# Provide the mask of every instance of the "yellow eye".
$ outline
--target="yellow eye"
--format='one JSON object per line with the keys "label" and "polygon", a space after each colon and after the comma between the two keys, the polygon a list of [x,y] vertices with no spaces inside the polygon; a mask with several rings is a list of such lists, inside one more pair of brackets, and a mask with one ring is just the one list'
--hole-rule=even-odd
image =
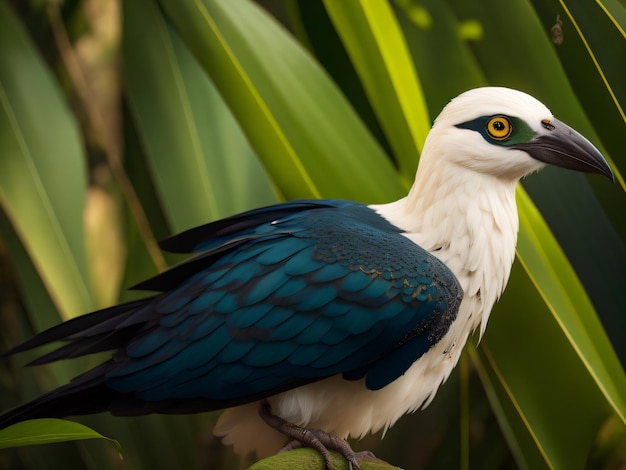
{"label": "yellow eye", "polygon": [[489,136],[495,140],[501,141],[507,139],[511,135],[512,131],[512,125],[510,121],[507,117],[501,116],[495,116],[490,118],[487,122],[486,129]]}

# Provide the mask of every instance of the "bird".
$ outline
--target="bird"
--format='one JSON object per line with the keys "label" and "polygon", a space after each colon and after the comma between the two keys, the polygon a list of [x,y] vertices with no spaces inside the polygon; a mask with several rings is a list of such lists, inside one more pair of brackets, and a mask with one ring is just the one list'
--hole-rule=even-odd
{"label": "bird", "polygon": [[160,243],[163,250],[190,254],[190,258],[133,287],[154,295],[80,316],[42,332],[6,353],[13,354],[61,340],[65,344],[31,362],[32,366],[111,350],[111,356],[67,383],[0,416],[0,428],[28,419],[73,416],[104,412],[120,416],[197,413],[224,409],[213,432],[238,453],[256,452],[259,457],[303,446],[317,449],[331,470],[330,449],[340,452],[354,469],[371,454],[354,452],[346,439],[387,430],[403,415],[426,407],[455,367],[468,337],[476,330],[483,336],[492,308],[505,289],[514,259],[519,224],[514,192],[520,179],[548,165],[615,178],[608,163],[590,141],[554,116],[543,103],[521,91],[497,86],[471,89],[451,100],[436,118],[423,146],[413,186],[403,199],[384,204],[368,204],[339,200],[294,200],[244,212],[187,230]]}

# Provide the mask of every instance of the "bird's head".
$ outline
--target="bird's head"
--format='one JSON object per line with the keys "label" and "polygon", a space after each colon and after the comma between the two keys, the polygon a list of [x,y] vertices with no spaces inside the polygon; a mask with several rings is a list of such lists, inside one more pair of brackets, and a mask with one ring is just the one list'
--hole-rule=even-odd
{"label": "bird's head", "polygon": [[516,90],[499,87],[485,87],[467,91],[451,101],[442,111],[436,120],[428,140],[434,155],[439,155],[458,165],[474,171],[515,180],[542,167],[546,163],[578,171],[603,174],[612,179],[613,174],[607,162],[593,144],[573,129],[555,118],[546,106],[531,96]]}

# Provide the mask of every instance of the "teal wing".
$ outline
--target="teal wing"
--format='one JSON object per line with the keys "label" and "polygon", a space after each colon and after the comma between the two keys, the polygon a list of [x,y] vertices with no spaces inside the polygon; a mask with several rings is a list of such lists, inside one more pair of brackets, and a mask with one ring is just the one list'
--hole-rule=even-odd
{"label": "teal wing", "polygon": [[69,390],[86,389],[97,383],[99,401],[121,414],[141,414],[145,412],[189,412],[227,407],[248,402],[337,374],[350,381],[364,378],[367,388],[378,390],[395,380],[446,334],[457,313],[463,293],[454,275],[442,262],[404,236],[401,231],[364,205],[339,201],[296,201],[245,213],[191,230],[166,241],[163,245],[167,250],[197,253],[192,258],[137,287],[163,291],[154,297],[86,315],[43,333],[15,350],[27,349],[53,340],[64,339],[69,343],[35,362],[40,363],[111,349],[115,351],[111,360],[84,374],[56,394],[66,396]]}

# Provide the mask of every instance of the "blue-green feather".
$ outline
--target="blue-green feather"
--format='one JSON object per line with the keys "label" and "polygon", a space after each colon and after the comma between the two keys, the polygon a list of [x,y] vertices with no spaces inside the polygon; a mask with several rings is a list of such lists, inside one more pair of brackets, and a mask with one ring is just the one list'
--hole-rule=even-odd
{"label": "blue-green feather", "polygon": [[445,334],[456,315],[462,292],[455,278],[445,265],[404,236],[401,231],[364,205],[335,201],[300,201],[244,213],[182,234],[163,244],[174,251],[196,251],[199,256],[145,283],[140,287],[159,288],[166,284],[175,286],[151,300],[152,317],[116,355],[115,362],[106,373],[107,386],[121,392],[133,392],[137,398],[154,401],[188,398],[206,398],[217,407],[242,403],[340,373],[348,380],[364,379],[370,389],[380,389],[397,378]]}

